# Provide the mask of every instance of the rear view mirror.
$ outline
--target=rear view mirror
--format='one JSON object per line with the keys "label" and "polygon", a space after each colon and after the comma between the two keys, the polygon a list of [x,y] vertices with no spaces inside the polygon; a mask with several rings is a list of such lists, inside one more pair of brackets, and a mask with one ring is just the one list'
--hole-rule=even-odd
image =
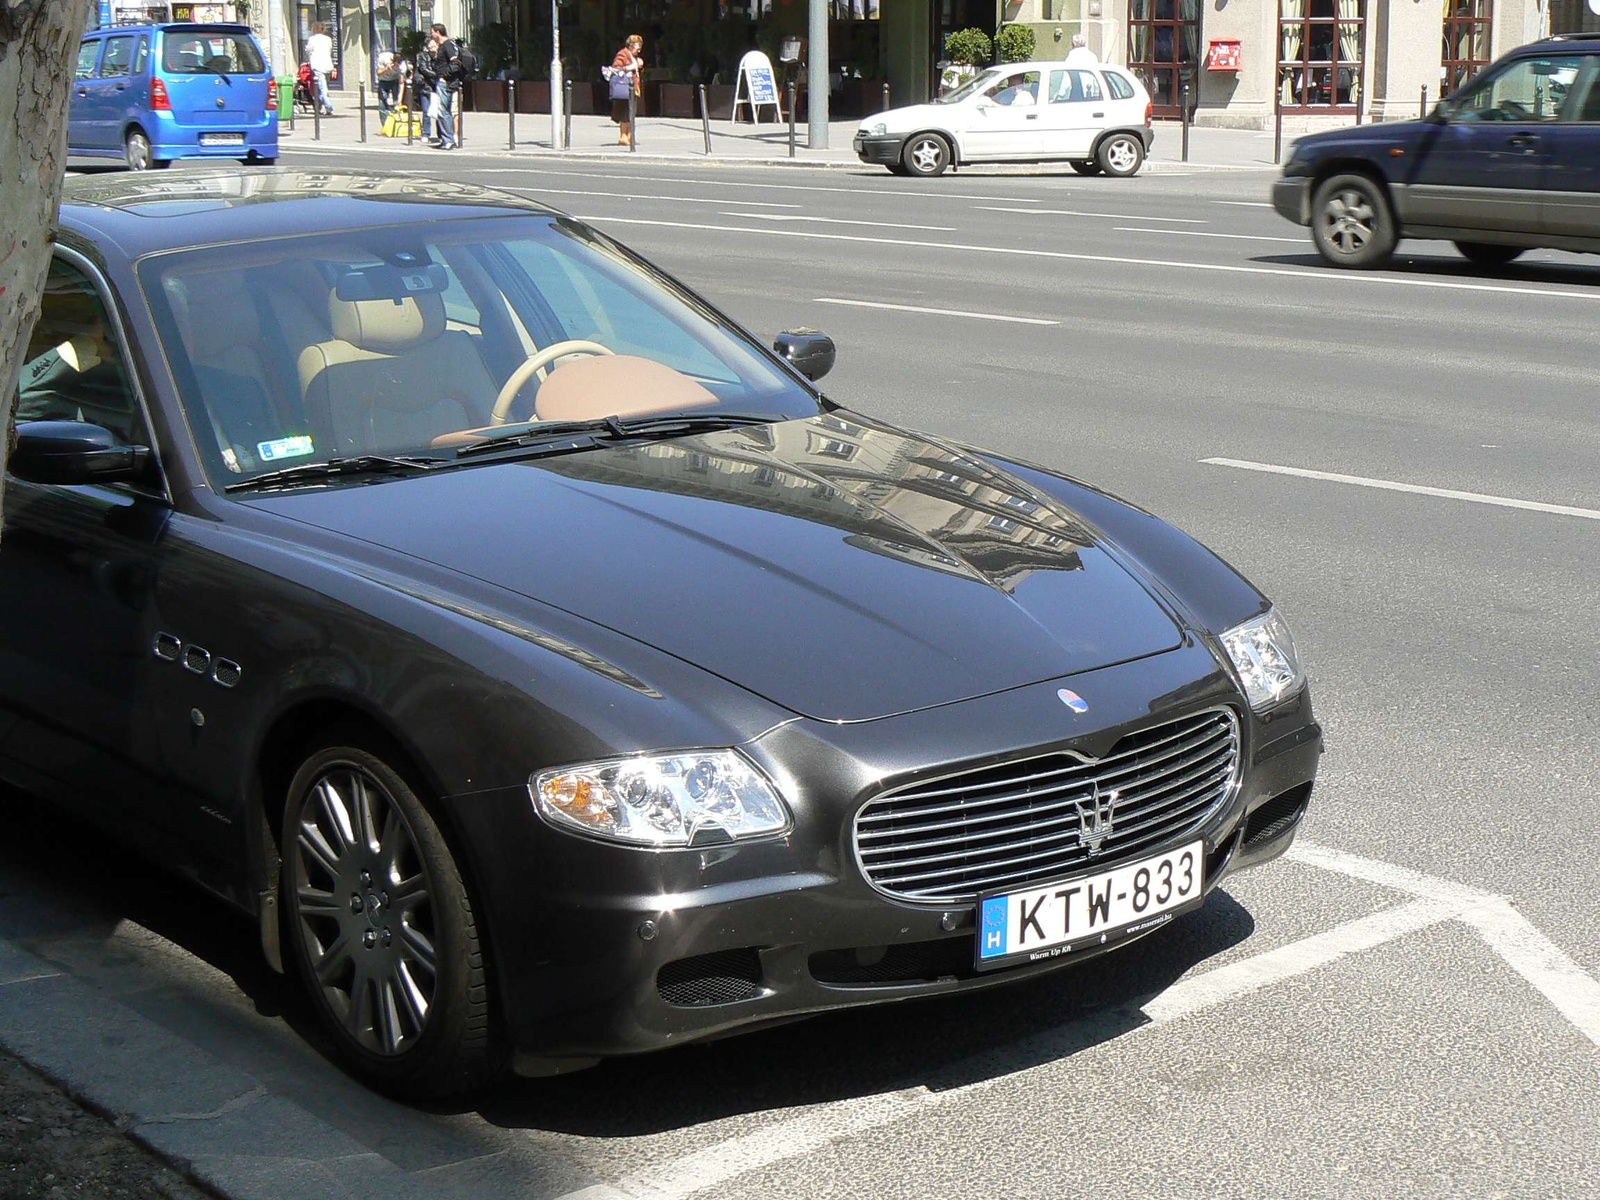
{"label": "rear view mirror", "polygon": [[107,483],[134,479],[143,476],[151,455],[147,448],[122,444],[112,432],[100,426],[82,422],[54,420],[29,422],[17,425],[15,445],[7,465],[9,471],[20,479],[38,483],[63,484]]}
{"label": "rear view mirror", "polygon": [[775,340],[773,348],[807,379],[813,381],[820,379],[833,368],[836,358],[836,348],[831,338],[819,331],[808,328],[801,328],[780,333]]}

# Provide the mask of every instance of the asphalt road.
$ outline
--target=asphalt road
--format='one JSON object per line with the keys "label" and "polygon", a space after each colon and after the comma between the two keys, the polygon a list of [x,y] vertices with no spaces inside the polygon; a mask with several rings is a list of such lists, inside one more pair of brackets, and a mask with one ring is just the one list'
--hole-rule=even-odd
{"label": "asphalt road", "polygon": [[[1329,744],[1313,805],[1294,856],[1231,881],[1204,909],[1100,968],[958,999],[850,1013],[501,1090],[478,1112],[422,1113],[371,1096],[322,1059],[299,1002],[253,955],[250,930],[58,817],[32,816],[0,850],[0,932],[255,1077],[445,1195],[806,1197],[1054,1196],[1600,1196],[1600,740],[1593,713],[1600,659],[1600,440],[1594,331],[1600,318],[1600,261],[1540,252],[1496,273],[1470,267],[1445,244],[1407,243],[1392,270],[1356,274],[1321,267],[1304,234],[1265,207],[1267,173],[1170,171],[1125,181],[971,171],[918,183],[875,172],[524,161],[418,152],[285,154],[284,162],[435,172],[547,199],[639,249],[763,337],[800,324],[828,330],[840,348],[826,391],[845,405],[1081,476],[1166,517],[1207,541],[1270,594],[1291,622],[1310,670]],[[60,872],[50,854],[68,836],[84,847],[84,870]]]}

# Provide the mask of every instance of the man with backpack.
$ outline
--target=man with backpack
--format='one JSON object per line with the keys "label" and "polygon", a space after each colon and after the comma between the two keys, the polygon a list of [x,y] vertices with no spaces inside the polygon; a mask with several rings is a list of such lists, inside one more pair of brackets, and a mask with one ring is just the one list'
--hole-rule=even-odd
{"label": "man with backpack", "polygon": [[432,67],[436,80],[431,114],[434,126],[434,134],[429,143],[438,149],[455,150],[458,144],[455,132],[455,98],[459,91],[463,76],[460,48],[449,37],[445,26],[435,22],[431,31]]}

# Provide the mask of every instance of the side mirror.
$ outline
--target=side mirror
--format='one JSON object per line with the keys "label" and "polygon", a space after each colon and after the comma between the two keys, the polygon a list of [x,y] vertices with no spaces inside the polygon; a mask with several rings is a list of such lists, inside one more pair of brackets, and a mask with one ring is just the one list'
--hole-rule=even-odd
{"label": "side mirror", "polygon": [[834,366],[836,358],[836,348],[832,339],[825,334],[811,328],[801,328],[780,333],[774,341],[773,348],[808,380],[815,381],[826,375]]}
{"label": "side mirror", "polygon": [[17,426],[15,444],[7,465],[9,471],[20,479],[38,483],[55,484],[107,483],[135,479],[144,473],[151,455],[147,447],[122,445],[115,434],[101,426],[74,421],[47,420],[23,423]]}

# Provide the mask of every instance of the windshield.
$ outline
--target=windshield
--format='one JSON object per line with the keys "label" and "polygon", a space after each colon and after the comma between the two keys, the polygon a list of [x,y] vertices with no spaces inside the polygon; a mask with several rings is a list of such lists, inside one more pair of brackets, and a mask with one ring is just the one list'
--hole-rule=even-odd
{"label": "windshield", "polygon": [[755,345],[698,301],[603,237],[566,218],[521,216],[348,231],[333,235],[257,242],[153,256],[138,267],[190,427],[215,485],[226,488],[266,472],[361,456],[415,456],[473,462],[463,451],[509,431],[537,433],[541,424],[702,412],[779,420],[818,413],[816,397]]}
{"label": "windshield", "polygon": [[241,32],[211,31],[167,31],[163,37],[162,66],[165,74],[237,73],[256,74],[265,69],[262,57],[250,35]]}
{"label": "windshield", "polygon": [[941,104],[958,103],[984,89],[1001,77],[1001,71],[991,69],[977,75],[952,91],[936,98],[934,102]]}

